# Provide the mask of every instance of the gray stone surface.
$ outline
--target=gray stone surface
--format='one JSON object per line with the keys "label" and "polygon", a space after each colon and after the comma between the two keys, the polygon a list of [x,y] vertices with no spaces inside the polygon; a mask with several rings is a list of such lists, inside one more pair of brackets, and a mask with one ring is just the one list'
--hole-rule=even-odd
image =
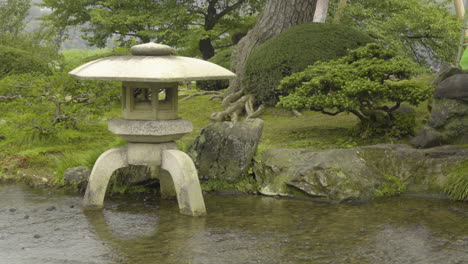
{"label": "gray stone surface", "polygon": [[407,191],[411,193],[440,193],[440,189],[446,179],[448,172],[457,164],[468,159],[468,148],[456,146],[445,146],[423,150],[414,149],[406,145],[377,145],[357,148],[316,151],[305,149],[274,149],[263,152],[255,163],[254,168],[255,177],[261,187],[260,192],[266,195],[303,196],[321,197],[328,200],[340,201],[352,199],[365,200],[372,198],[380,185],[384,183],[389,176],[397,177],[407,187]]}
{"label": "gray stone surface", "polygon": [[189,121],[181,119],[169,120],[131,120],[120,118],[114,119],[108,121],[108,130],[119,136],[125,140],[131,142],[153,143],[162,142],[170,142],[176,140],[189,133],[192,132],[192,123]]}
{"label": "gray stone surface", "polygon": [[134,165],[160,166],[162,163],[162,158],[161,154],[163,150],[170,149],[177,149],[177,144],[174,142],[169,142],[167,143],[154,144],[140,143],[130,143],[127,145],[127,149],[128,163]]}
{"label": "gray stone surface", "polygon": [[[129,165],[147,165],[134,167],[143,169],[143,177],[148,176],[147,170],[150,170],[150,177],[155,175],[151,171],[163,169],[161,175],[165,175],[162,182],[163,186],[163,198],[169,197],[172,193],[176,193],[180,211],[183,214],[194,216],[206,214],[206,211],[196,169],[192,161],[188,155],[178,150],[172,148],[176,147],[175,143],[151,144],[136,144],[130,143],[127,147],[110,149],[99,156],[91,172],[82,205],[86,208],[102,208],[106,192],[110,179],[116,172],[122,174]],[[138,177],[133,177],[133,180],[141,181],[142,179]],[[169,177],[166,177],[165,172],[169,172]],[[157,160],[155,165],[152,156]],[[174,188],[174,190],[168,190],[168,188]]]}
{"label": "gray stone surface", "polygon": [[259,119],[253,119],[235,123],[225,122],[211,123],[204,128],[201,133],[192,144],[188,152],[189,156],[193,159],[201,179],[218,179],[225,180],[232,183],[236,182],[246,174],[254,156],[263,130],[263,121]]}
{"label": "gray stone surface", "polygon": [[85,166],[77,166],[79,167],[74,167],[66,169],[63,175],[63,179],[65,184],[70,185],[76,185],[80,186],[82,185],[86,185],[87,182],[91,172],[89,168]]}
{"label": "gray stone surface", "polygon": [[463,73],[463,71],[461,68],[457,67],[456,67],[452,64],[447,62],[443,62],[439,70],[432,83],[436,88],[439,84],[439,83],[453,75],[461,73]]}
{"label": "gray stone surface", "polygon": [[[208,80],[231,79],[237,76],[230,71],[213,63],[199,59],[177,56],[154,56],[167,54],[168,48],[155,47],[156,43],[135,46],[132,52],[138,56],[115,56],[99,59],[85,64],[69,72],[70,75],[76,78],[86,80],[105,80],[118,81],[141,82],[174,82],[187,81]],[[144,56],[144,54],[152,54],[153,56]]]}
{"label": "gray stone surface", "polygon": [[423,127],[420,131],[416,137],[412,139],[411,143],[414,147],[421,148],[429,148],[442,145],[442,135],[438,132],[428,127]]}
{"label": "gray stone surface", "polygon": [[468,99],[468,74],[465,73],[461,74],[456,74],[451,76],[440,83],[437,87],[434,93],[434,98],[458,99]]}
{"label": "gray stone surface", "polygon": [[173,49],[169,46],[150,42],[150,43],[141,44],[137,45],[131,47],[131,51],[132,55],[139,56],[166,56],[170,55],[173,51]]}
{"label": "gray stone surface", "polygon": [[[190,157],[184,152],[177,150],[164,150],[162,154],[162,164],[161,168],[169,172],[171,176],[174,189],[176,194],[179,207],[179,212],[186,215],[195,216],[206,215],[206,209],[199,181],[196,169]],[[170,184],[163,182],[167,188]]]}
{"label": "gray stone surface", "polygon": [[412,145],[419,148],[427,148],[447,144],[468,144],[468,73],[462,74],[455,74],[444,80],[440,83],[435,92],[432,104],[431,114],[427,124],[421,129],[417,135],[411,142]]}

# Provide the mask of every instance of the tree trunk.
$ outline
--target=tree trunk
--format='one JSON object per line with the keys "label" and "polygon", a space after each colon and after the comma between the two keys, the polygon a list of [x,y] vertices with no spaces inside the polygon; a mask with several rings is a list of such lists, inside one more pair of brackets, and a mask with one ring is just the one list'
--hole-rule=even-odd
{"label": "tree trunk", "polygon": [[207,60],[214,56],[215,54],[215,50],[211,42],[211,39],[209,38],[205,39],[203,39],[199,40],[199,50],[200,50],[202,54],[202,58],[205,60]]}
{"label": "tree trunk", "polygon": [[329,0],[317,0],[317,2],[314,15],[313,22],[321,23],[325,23],[326,21],[327,13],[329,4]]}
{"label": "tree trunk", "polygon": [[465,14],[465,10],[463,0],[454,0],[454,2],[456,13],[458,18],[463,19]]}
{"label": "tree trunk", "polygon": [[241,81],[244,74],[244,70],[247,60],[253,49],[285,30],[293,26],[313,21],[314,13],[317,0],[269,0],[266,4],[264,9],[253,29],[249,31],[247,35],[237,44],[232,53],[231,58],[231,67],[233,72],[237,74],[238,78],[230,81],[230,85],[226,93],[227,94],[231,94],[240,90],[241,90]]}
{"label": "tree trunk", "polygon": [[338,5],[337,11],[336,11],[333,19],[333,23],[335,24],[339,24],[343,15],[348,0],[340,0],[339,4]]}

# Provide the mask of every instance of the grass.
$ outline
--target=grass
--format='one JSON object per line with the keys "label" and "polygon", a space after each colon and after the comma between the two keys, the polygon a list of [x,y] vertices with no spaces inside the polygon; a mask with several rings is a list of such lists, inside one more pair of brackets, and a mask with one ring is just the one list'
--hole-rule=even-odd
{"label": "grass", "polygon": [[468,201],[468,160],[459,164],[453,171],[445,184],[443,188],[444,192],[453,200]]}
{"label": "grass", "polygon": [[466,49],[465,50],[460,62],[460,66],[463,68],[461,69],[468,70],[468,48]]}

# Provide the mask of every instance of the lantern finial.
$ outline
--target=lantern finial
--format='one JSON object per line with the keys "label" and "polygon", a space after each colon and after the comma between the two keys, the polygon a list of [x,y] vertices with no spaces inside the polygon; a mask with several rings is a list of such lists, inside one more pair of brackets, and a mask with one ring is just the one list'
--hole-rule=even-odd
{"label": "lantern finial", "polygon": [[172,54],[173,49],[169,46],[163,44],[159,44],[150,42],[150,43],[141,44],[137,45],[131,47],[131,51],[132,55],[137,56],[168,56]]}

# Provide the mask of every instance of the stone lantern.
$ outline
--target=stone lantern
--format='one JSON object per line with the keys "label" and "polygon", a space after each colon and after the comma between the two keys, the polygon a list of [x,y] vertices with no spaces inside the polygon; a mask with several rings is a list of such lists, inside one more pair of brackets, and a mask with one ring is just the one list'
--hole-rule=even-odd
{"label": "stone lantern", "polygon": [[157,166],[168,171],[170,175],[161,174],[160,180],[162,196],[166,196],[175,191],[181,213],[189,215],[204,215],[206,211],[197,173],[193,161],[183,152],[178,150],[175,141],[193,130],[191,122],[178,118],[178,83],[184,81],[227,79],[234,78],[235,74],[215,64],[197,59],[178,56],[171,56],[172,50],[169,46],[152,43],[133,46],[131,50],[133,56],[115,56],[92,61],[73,70],[69,74],[76,78],[86,80],[99,80],[122,81],[122,118],[109,120],[108,129],[128,142],[127,147],[111,149],[105,152],[97,159],[90,176],[83,203],[85,207],[102,207],[108,183],[113,172],[118,169],[130,165],[136,165]]}

